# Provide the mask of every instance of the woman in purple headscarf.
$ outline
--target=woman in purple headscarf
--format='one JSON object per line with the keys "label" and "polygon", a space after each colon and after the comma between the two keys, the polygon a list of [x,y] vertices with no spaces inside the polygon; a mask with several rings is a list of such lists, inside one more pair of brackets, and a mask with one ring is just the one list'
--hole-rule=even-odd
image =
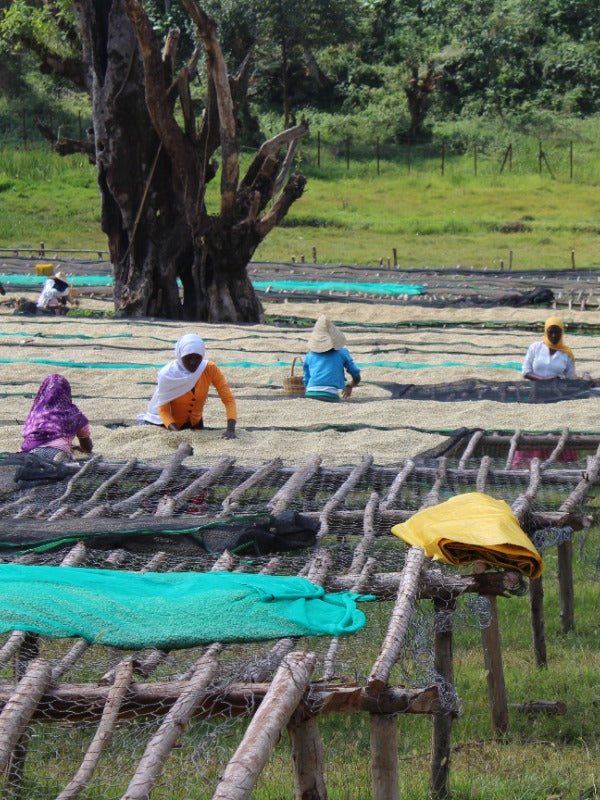
{"label": "woman in purple headscarf", "polygon": [[76,436],[79,441],[78,449],[89,454],[93,448],[88,419],[72,401],[70,382],[63,376],[57,373],[46,376],[42,381],[24,424],[21,452],[33,452],[55,462],[70,460],[73,454],[73,440]]}

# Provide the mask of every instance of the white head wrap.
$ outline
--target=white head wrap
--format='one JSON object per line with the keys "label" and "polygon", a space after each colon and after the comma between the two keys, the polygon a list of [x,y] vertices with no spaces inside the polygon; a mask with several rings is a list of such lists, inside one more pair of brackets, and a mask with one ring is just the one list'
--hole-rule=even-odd
{"label": "white head wrap", "polygon": [[[143,420],[156,424],[163,424],[158,411],[159,407],[184,394],[193,388],[207,366],[207,362],[205,358],[205,344],[201,337],[194,334],[186,334],[179,339],[174,347],[175,359],[169,362],[157,372],[157,387],[148,405],[146,412],[142,416]],[[202,356],[202,360],[195,372],[189,372],[183,364],[182,357],[191,354],[198,354]]]}

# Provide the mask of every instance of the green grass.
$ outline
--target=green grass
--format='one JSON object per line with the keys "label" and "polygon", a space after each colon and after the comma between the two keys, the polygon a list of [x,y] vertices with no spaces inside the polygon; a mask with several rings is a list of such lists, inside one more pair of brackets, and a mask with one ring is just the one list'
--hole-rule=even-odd
{"label": "green grass", "polygon": [[[570,268],[572,250],[578,267],[600,267],[600,168],[591,149],[581,156],[581,166],[570,181],[567,164],[555,157],[556,180],[547,173],[537,174],[535,148],[530,140],[526,171],[514,159],[512,172],[500,174],[496,156],[479,156],[477,176],[473,174],[473,154],[448,155],[442,176],[438,155],[416,155],[409,171],[403,160],[381,162],[379,175],[374,160],[352,161],[348,170],[343,154],[328,164],[323,157],[319,168],[308,145],[300,165],[308,177],[307,189],[282,224],[269,235],[255,252],[254,261],[312,261],[314,251],[318,262],[336,264],[392,264],[395,249],[400,267],[462,266],[495,269],[512,261],[513,270]],[[107,250],[107,242],[100,229],[100,205],[94,169],[83,157],[59,158],[40,145],[26,150],[0,149],[0,247],[37,247],[42,240],[49,249]],[[213,183],[208,194],[209,207],[217,209],[218,181]]]}

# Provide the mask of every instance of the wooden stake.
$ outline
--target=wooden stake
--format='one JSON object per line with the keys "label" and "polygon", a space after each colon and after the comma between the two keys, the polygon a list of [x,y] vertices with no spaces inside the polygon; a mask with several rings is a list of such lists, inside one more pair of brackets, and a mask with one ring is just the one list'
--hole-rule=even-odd
{"label": "wooden stake", "polygon": [[529,594],[530,614],[534,654],[537,667],[547,667],[547,656],[545,636],[545,630],[544,607],[543,602],[544,594],[542,577],[529,580]]}
{"label": "wooden stake", "polygon": [[558,545],[557,549],[558,559],[558,576],[560,599],[560,611],[561,629],[564,634],[575,630],[574,612],[574,589],[572,565],[572,541],[567,541]]}
{"label": "wooden stake", "polygon": [[290,739],[294,778],[294,800],[326,800],[327,794],[324,777],[324,750],[316,716],[307,719],[293,718],[287,726],[288,734]]}
{"label": "wooden stake", "polygon": [[370,717],[370,739],[372,800],[388,800],[399,797],[398,754],[398,729],[397,714],[378,714],[372,713]]}
{"label": "wooden stake", "polygon": [[493,731],[496,735],[504,736],[508,730],[508,708],[503,671],[502,656],[496,597],[492,596],[487,596],[490,608],[491,622],[489,626],[482,629],[482,637],[488,689],[488,696],[491,709]]}
{"label": "wooden stake", "polygon": [[[446,800],[449,796],[449,787],[451,740],[451,728],[455,713],[454,709],[445,708],[432,716],[432,742],[429,791],[429,799],[434,800]],[[434,625],[434,666],[435,670],[445,682],[448,688],[453,687],[454,681],[453,658],[453,636],[451,615],[455,607],[455,602],[446,603],[439,601],[434,601],[435,616]]]}

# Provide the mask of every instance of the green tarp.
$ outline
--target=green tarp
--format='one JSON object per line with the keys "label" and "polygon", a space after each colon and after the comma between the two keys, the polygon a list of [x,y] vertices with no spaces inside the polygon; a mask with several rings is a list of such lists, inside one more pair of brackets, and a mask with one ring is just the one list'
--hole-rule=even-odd
{"label": "green tarp", "polygon": [[304,578],[221,572],[197,573],[138,573],[86,568],[1,564],[0,569],[0,633],[22,630],[56,638],[81,637],[91,642],[132,650],[149,648],[178,649],[213,642],[255,641],[288,637],[351,634],[363,627],[366,618],[355,602],[374,598],[349,592],[329,594]]}

